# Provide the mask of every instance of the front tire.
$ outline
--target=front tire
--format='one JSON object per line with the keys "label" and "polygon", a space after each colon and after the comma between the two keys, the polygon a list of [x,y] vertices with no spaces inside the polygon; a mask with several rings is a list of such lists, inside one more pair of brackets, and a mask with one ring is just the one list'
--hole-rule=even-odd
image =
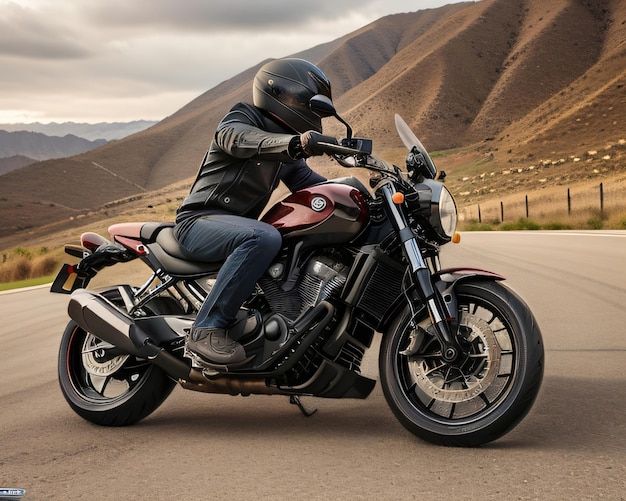
{"label": "front tire", "polygon": [[438,445],[471,447],[487,443],[499,438],[514,428],[529,411],[538,393],[543,375],[544,350],[540,330],[530,310],[520,297],[501,283],[488,281],[462,282],[456,289],[461,327],[461,342],[467,354],[462,360],[454,364],[447,364],[442,358],[439,344],[432,334],[429,316],[424,308],[416,313],[414,319],[408,307],[399,314],[382,340],[379,360],[381,383],[386,400],[399,421],[410,431],[422,439]]}

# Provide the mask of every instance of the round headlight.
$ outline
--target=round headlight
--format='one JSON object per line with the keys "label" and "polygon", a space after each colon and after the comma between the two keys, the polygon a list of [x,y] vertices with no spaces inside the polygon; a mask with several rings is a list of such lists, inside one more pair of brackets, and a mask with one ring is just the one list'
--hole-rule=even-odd
{"label": "round headlight", "polygon": [[457,222],[457,211],[456,204],[452,195],[446,187],[441,183],[436,180],[425,179],[421,182],[413,187],[418,195],[419,204],[413,203],[413,213],[419,216],[423,221],[422,228],[431,239],[440,244],[449,242],[455,234]]}
{"label": "round headlight", "polygon": [[448,240],[451,239],[455,232],[457,223],[457,208],[453,196],[445,186],[441,185],[441,190],[437,201],[433,198],[433,216],[438,215],[439,223],[439,227],[441,236],[445,236]]}

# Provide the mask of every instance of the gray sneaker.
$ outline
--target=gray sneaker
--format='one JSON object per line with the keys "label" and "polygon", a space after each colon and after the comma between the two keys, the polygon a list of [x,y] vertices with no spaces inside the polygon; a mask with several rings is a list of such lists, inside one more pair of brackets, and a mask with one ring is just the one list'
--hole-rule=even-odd
{"label": "gray sneaker", "polygon": [[240,366],[248,362],[252,357],[248,358],[242,345],[228,337],[226,329],[218,328],[193,328],[187,341],[187,349],[192,352],[208,363],[222,366],[235,367]]}

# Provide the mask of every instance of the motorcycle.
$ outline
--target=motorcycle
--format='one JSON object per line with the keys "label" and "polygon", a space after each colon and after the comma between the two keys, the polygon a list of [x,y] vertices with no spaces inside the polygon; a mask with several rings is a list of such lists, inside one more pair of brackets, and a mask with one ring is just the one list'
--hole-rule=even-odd
{"label": "motorcycle", "polygon": [[[186,259],[173,235],[171,222],[120,223],[109,227],[110,240],[91,232],[81,235],[81,245],[67,245],[65,251],[81,261],[63,266],[50,290],[70,294],[68,309],[70,319],[59,346],[58,373],[61,390],[70,407],[81,417],[99,425],[122,426],[136,423],[157,409],[177,385],[193,391],[239,395],[261,394],[286,396],[308,416],[300,397],[367,398],[377,382],[360,373],[364,355],[380,332],[379,376],[386,401],[401,424],[418,437],[431,443],[452,446],[477,446],[500,438],[516,426],[531,409],[542,382],[544,353],[540,329],[527,304],[494,273],[472,268],[441,269],[440,246],[458,240],[456,204],[425,148],[400,116],[395,117],[397,132],[408,150],[405,171],[372,155],[372,140],[352,137],[352,129],[324,96],[315,96],[309,104],[320,116],[337,118],[346,127],[347,137],[338,144],[324,144],[324,151],[343,167],[369,169],[371,192],[356,176],[335,179],[292,193],[267,211],[261,219],[277,228],[283,236],[283,248],[240,310],[237,323],[229,332],[253,358],[245,367],[227,368],[204,363],[185,350],[185,339],[222,263],[196,263]],[[151,275],[142,287],[126,284],[88,290],[89,281],[104,268],[139,258],[151,269]]]}

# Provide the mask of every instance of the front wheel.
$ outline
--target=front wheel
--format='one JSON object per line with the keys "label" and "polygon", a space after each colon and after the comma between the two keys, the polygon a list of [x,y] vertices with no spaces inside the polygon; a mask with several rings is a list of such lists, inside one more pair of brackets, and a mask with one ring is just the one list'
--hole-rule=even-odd
{"label": "front wheel", "polygon": [[87,332],[71,320],[62,336],[58,364],[58,373],[61,390],[66,400],[74,411],[83,418],[96,424],[110,426],[122,426],[134,424],[152,412],[166,399],[176,384],[163,370],[148,361],[121,352],[116,348]]}
{"label": "front wheel", "polygon": [[408,307],[400,313],[382,340],[379,363],[382,388],[387,401],[397,418],[410,432],[431,443],[450,446],[477,446],[497,439],[512,430],[529,411],[538,393],[543,375],[543,345],[540,330],[530,310],[520,297],[501,283],[486,281],[460,283],[456,289],[460,323],[459,340],[466,354],[460,361],[450,365],[443,360],[439,344],[432,333],[432,327],[426,310],[422,309],[413,315]]}

